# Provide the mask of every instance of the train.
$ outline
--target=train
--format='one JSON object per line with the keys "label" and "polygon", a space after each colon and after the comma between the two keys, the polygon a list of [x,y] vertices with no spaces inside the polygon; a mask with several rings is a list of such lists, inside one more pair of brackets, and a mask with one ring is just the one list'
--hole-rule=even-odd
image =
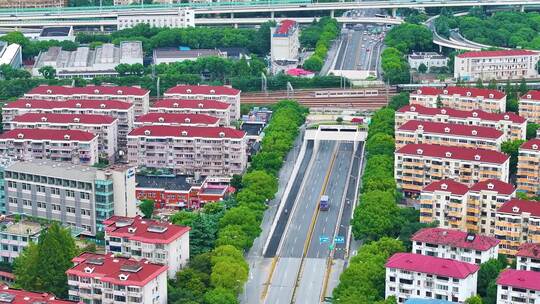
{"label": "train", "polygon": [[317,91],[314,93],[314,97],[317,98],[332,98],[330,97],[337,98],[358,97],[379,96],[379,90],[377,89],[367,89],[363,90],[345,90],[323,91]]}

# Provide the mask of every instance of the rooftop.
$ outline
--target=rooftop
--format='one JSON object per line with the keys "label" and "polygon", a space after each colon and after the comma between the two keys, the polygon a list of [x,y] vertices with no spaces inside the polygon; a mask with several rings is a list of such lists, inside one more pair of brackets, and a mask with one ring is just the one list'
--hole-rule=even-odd
{"label": "rooftop", "polygon": [[388,259],[386,266],[388,268],[394,268],[417,272],[437,275],[447,277],[458,278],[463,279],[476,272],[479,270],[479,266],[472,264],[450,259],[447,259],[411,253],[397,253]]}
{"label": "rooftop", "polygon": [[67,26],[63,27],[44,27],[40,34],[40,37],[56,37],[67,36],[69,35],[71,31],[71,27]]}
{"label": "rooftop", "polygon": [[160,113],[149,113],[137,117],[135,121],[138,122],[156,123],[171,124],[202,124],[211,125],[219,123],[219,118],[207,115],[201,114],[194,114]]}
{"label": "rooftop", "polygon": [[462,96],[481,97],[493,99],[500,99],[505,98],[506,94],[502,92],[497,90],[487,89],[483,89],[471,87],[465,87],[452,86],[442,89],[431,87],[423,87],[417,90],[416,93],[422,95],[455,95]]}
{"label": "rooftop", "polygon": [[520,246],[516,256],[525,257],[529,257],[535,259],[540,259],[540,243],[525,243]]}
{"label": "rooftop", "polygon": [[540,201],[532,201],[516,199],[513,199],[504,203],[497,211],[497,212],[513,214],[518,215],[524,213],[529,213],[533,216],[540,217]]}
{"label": "rooftop", "polygon": [[443,191],[458,195],[464,195],[468,192],[469,188],[467,185],[457,182],[451,179],[444,179],[442,180],[433,182],[427,185],[422,191],[422,192],[426,192]]}
{"label": "rooftop", "polygon": [[161,137],[189,137],[212,138],[242,138],[245,136],[245,132],[231,128],[225,127],[209,127],[187,126],[146,126],[133,129],[127,136],[138,136]]}
{"label": "rooftop", "polygon": [[218,56],[222,56],[224,55],[220,50],[216,49],[201,49],[181,50],[177,48],[159,48],[153,50],[153,54],[154,58],[171,58],[186,59],[203,57]]}
{"label": "rooftop", "polygon": [[199,85],[178,85],[169,89],[165,92],[165,96],[170,95],[178,94],[187,95],[223,95],[234,96],[239,95],[241,91],[233,88],[229,86],[221,86]]}
{"label": "rooftop", "polygon": [[25,108],[40,109],[73,109],[77,108],[86,109],[107,109],[126,110],[132,108],[133,104],[117,100],[77,100],[55,101],[44,100],[24,99],[18,99],[18,100],[4,104],[4,108],[9,109],[21,109]]}
{"label": "rooftop", "polygon": [[65,141],[80,141],[87,142],[94,139],[98,136],[87,131],[77,130],[46,129],[26,129],[18,128],[16,129],[10,130],[0,135],[0,139],[30,140],[42,140]]}
{"label": "rooftop", "polygon": [[509,195],[513,194],[514,193],[516,189],[515,188],[512,184],[496,179],[488,179],[479,182],[473,185],[470,189],[470,190],[475,192],[484,191],[494,191],[500,194]]}
{"label": "rooftop", "polygon": [[10,220],[6,221],[2,221],[0,224],[5,227],[4,231],[10,234],[17,235],[34,235],[40,233],[43,228],[40,223],[25,220],[21,220],[17,222]]}
{"label": "rooftop", "polygon": [[21,161],[15,162],[7,167],[5,171],[10,171],[24,173],[39,175],[45,175],[51,177],[93,183],[95,180],[98,169],[94,167],[81,165],[76,165],[68,163],[51,161],[49,160],[40,160],[35,159],[27,161]]}
{"label": "rooftop", "polygon": [[523,99],[529,99],[536,100],[540,100],[540,90],[531,90],[522,96],[520,97]]}
{"label": "rooftop", "polygon": [[426,144],[409,144],[396,151],[396,153],[434,157],[456,159],[468,161],[476,161],[488,163],[504,164],[509,158],[509,156],[500,152],[491,150],[457,147]]}
{"label": "rooftop", "polygon": [[244,122],[241,127],[242,129],[242,131],[246,132],[247,135],[252,136],[259,136],[262,131],[264,127],[264,124],[262,123],[252,123]]}
{"label": "rooftop", "polygon": [[504,50],[482,51],[478,51],[466,52],[462,54],[457,55],[456,57],[463,58],[487,57],[497,57],[512,56],[533,55],[537,54],[536,52],[525,50],[520,50],[516,49],[514,50]]}
{"label": "rooftop", "polygon": [[293,20],[285,19],[287,20],[282,20],[278,25],[275,31],[274,35],[280,35],[278,36],[284,35],[288,35],[290,31],[296,24],[297,23]]}
{"label": "rooftop", "polygon": [[83,253],[71,260],[76,264],[65,272],[69,275],[75,275],[90,278],[95,278],[102,282],[108,282],[116,285],[129,286],[137,286],[142,287],[162,273],[167,271],[167,266],[158,264],[150,263],[144,259],[139,261],[122,257],[117,257],[110,255],[87,253]]}
{"label": "rooftop", "polygon": [[476,110],[468,111],[458,110],[446,107],[440,108],[431,108],[416,104],[411,105],[407,105],[401,108],[397,111],[398,113],[415,112],[419,114],[434,116],[439,115],[444,115],[449,117],[462,118],[472,118],[480,120],[495,121],[501,121],[508,120],[517,123],[522,123],[526,122],[526,119],[512,112],[500,113],[491,113],[480,110]]}
{"label": "rooftop", "polygon": [[416,232],[411,238],[412,241],[424,242],[434,244],[451,246],[452,247],[463,248],[481,251],[486,251],[498,245],[500,241],[495,238],[482,235],[473,234],[457,230],[438,228],[425,228]]}
{"label": "rooftop", "polygon": [[94,124],[98,125],[103,124],[110,124],[114,122],[116,118],[106,115],[84,114],[67,114],[45,113],[28,113],[14,117],[13,122],[23,122],[32,123],[45,122],[63,124],[73,123],[88,124]]}
{"label": "rooftop", "polygon": [[497,280],[497,284],[500,285],[510,286],[518,288],[535,290],[540,292],[540,272],[510,269],[506,269],[501,272]]}
{"label": "rooftop", "polygon": [[493,128],[478,126],[474,126],[458,124],[434,122],[411,120],[399,127],[398,131],[411,131],[422,130],[426,133],[449,134],[459,136],[465,136],[483,138],[497,139],[503,136],[503,132],[500,131]]}
{"label": "rooftop", "polygon": [[137,188],[163,189],[167,190],[180,191],[189,191],[192,187],[192,183],[193,177],[184,175],[147,175],[137,174],[136,177]]}
{"label": "rooftop", "polygon": [[150,93],[148,92],[150,91],[137,86],[126,86],[104,85],[88,85],[84,87],[60,86],[41,85],[34,88],[24,95],[60,95],[64,96],[79,95],[107,95],[130,96],[143,96]]}
{"label": "rooftop", "polygon": [[540,148],[540,139],[538,138],[534,138],[536,139],[532,139],[524,143],[520,146],[520,149],[537,150],[539,150]]}
{"label": "rooftop", "polygon": [[38,292],[34,292],[26,291],[21,289],[17,289],[11,288],[6,285],[0,285],[0,303],[23,304],[68,304],[79,303],[74,301],[56,299],[56,298],[53,294]]}
{"label": "rooftop", "polygon": [[174,99],[162,99],[154,102],[153,108],[169,108],[192,109],[214,109],[225,110],[231,108],[230,104],[223,102],[212,100],[196,100]]}
{"label": "rooftop", "polygon": [[107,235],[117,237],[127,238],[133,240],[148,243],[168,244],[179,238],[190,230],[190,227],[176,225],[166,222],[144,219],[140,217],[127,217],[113,216],[103,222]]}
{"label": "rooftop", "polygon": [[405,301],[405,304],[452,304],[455,302],[450,302],[445,300],[431,299],[410,298]]}

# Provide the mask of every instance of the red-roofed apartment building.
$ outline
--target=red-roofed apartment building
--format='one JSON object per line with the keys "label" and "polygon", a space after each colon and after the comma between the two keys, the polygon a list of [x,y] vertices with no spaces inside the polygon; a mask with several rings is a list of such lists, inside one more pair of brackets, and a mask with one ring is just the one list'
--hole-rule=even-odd
{"label": "red-roofed apartment building", "polygon": [[201,114],[191,114],[169,113],[149,113],[144,115],[138,116],[135,121],[135,128],[146,126],[156,125],[173,126],[202,126],[219,127],[219,118],[207,115]]}
{"label": "red-roofed apartment building", "polygon": [[408,195],[417,195],[426,186],[432,182],[444,179],[453,179],[457,181],[471,186],[477,182],[489,179],[498,179],[507,182],[509,177],[509,156],[498,151],[425,144],[409,144],[395,151],[395,164],[394,175],[398,186]]}
{"label": "red-roofed apartment building", "polygon": [[18,289],[11,288],[6,285],[0,285],[0,303],[23,304],[70,304],[79,303],[79,302],[68,300],[61,300],[56,298],[53,294],[38,292],[34,292]]}
{"label": "red-roofed apartment building", "polygon": [[517,263],[516,265],[516,269],[520,270],[535,271],[540,272],[540,243],[525,243],[520,246],[518,251],[516,254],[516,259]]}
{"label": "red-roofed apartment building", "polygon": [[540,300],[540,272],[510,269],[506,269],[500,273],[497,279],[497,304],[508,304],[525,303],[538,304]]}
{"label": "red-roofed apartment building", "polygon": [[527,120],[524,118],[512,112],[500,113],[490,113],[479,110],[465,111],[448,108],[430,108],[419,105],[407,105],[396,111],[395,117],[395,128],[396,130],[405,123],[411,120],[434,122],[448,123],[472,126],[477,126],[493,128],[503,132],[505,137],[505,141],[509,140],[526,139],[526,130]]}
{"label": "red-roofed apartment building", "polygon": [[272,62],[280,61],[293,62],[298,62],[299,48],[300,48],[299,37],[300,30],[297,22],[293,20],[282,20],[277,26],[271,29],[272,33],[271,40],[271,58]]}
{"label": "red-roofed apartment building", "polygon": [[135,129],[128,135],[128,161],[137,165],[152,168],[170,168],[178,174],[186,175],[223,177],[242,173],[246,167],[247,159],[247,146],[245,133],[236,129],[223,127],[162,126],[147,126]]}
{"label": "red-roofed apartment building", "polygon": [[167,90],[164,94],[164,98],[173,99],[200,100],[212,100],[227,103],[231,105],[231,110],[230,117],[231,121],[240,119],[240,99],[241,91],[228,86],[193,85],[178,85]]}
{"label": "red-roofed apartment building", "polygon": [[517,171],[517,179],[516,183],[519,192],[524,192],[529,195],[536,196],[540,195],[540,139],[532,139],[522,144],[519,149]]}
{"label": "red-roofed apartment building", "polygon": [[124,257],[120,257],[109,254],[102,254],[84,253],[72,259],[75,265],[66,271],[69,288],[68,294],[70,299],[87,303],[144,303],[167,304],[167,265],[151,263],[146,260],[137,260]]}
{"label": "red-roofed apartment building", "polygon": [[445,300],[455,302],[464,303],[466,299],[476,294],[477,282],[477,277],[479,266],[474,264],[448,259],[411,253],[397,253],[388,259],[386,264],[385,297],[395,296],[398,303],[403,303],[408,299],[412,297],[416,298]]}
{"label": "red-roofed apartment building", "polygon": [[531,90],[524,95],[520,97],[519,104],[519,114],[530,122],[540,124],[540,91],[536,90]]}
{"label": "red-roofed apartment building", "polygon": [[181,268],[186,265],[189,258],[189,232],[190,228],[147,219],[143,219],[140,217],[122,217],[114,216],[104,221],[106,249],[107,253],[120,254],[129,256],[138,260],[145,259],[153,263],[163,264],[168,266],[168,277],[172,279]]}
{"label": "red-roofed apartment building", "polygon": [[94,165],[99,161],[98,152],[98,137],[92,133],[78,130],[38,129],[13,129],[0,135],[0,155],[14,157],[20,160],[26,161],[34,159],[49,159],[54,161],[67,162],[75,164]]}
{"label": "red-roofed apartment building", "polygon": [[496,216],[496,223],[495,236],[501,241],[500,246],[500,253],[510,255],[515,255],[518,251],[521,245],[525,243],[540,243],[540,201],[530,201],[513,199],[503,204],[497,211]]}
{"label": "red-roofed apartment building", "polygon": [[446,107],[458,110],[467,111],[482,110],[491,113],[498,113],[505,112],[506,108],[506,94],[500,91],[487,89],[482,89],[470,87],[459,87],[455,86],[442,89],[427,87],[421,88],[410,94],[410,103],[432,108],[442,107]]}
{"label": "red-roofed apartment building", "polygon": [[462,54],[456,55],[454,63],[454,78],[458,79],[462,79],[466,81],[475,81],[479,79],[487,82],[493,79],[497,80],[537,78],[538,74],[536,66],[540,58],[537,52],[515,49],[517,50],[506,50],[484,51],[467,52]]}
{"label": "red-roofed apartment building", "polygon": [[467,148],[479,148],[499,151],[504,138],[504,133],[493,128],[445,123],[410,120],[397,129],[395,133],[395,140],[396,150],[408,144],[433,144],[449,146],[457,146]]}
{"label": "red-roofed apartment building", "polygon": [[39,129],[44,128],[66,130],[80,130],[92,133],[98,135],[98,150],[101,158],[107,158],[111,163],[117,150],[118,140],[118,120],[112,116],[88,114],[66,114],[44,113],[27,113],[20,116],[16,116],[9,124],[9,130],[18,128],[33,129]]}
{"label": "red-roofed apartment building", "polygon": [[235,119],[231,112],[232,106],[225,102],[210,100],[197,100],[175,99],[162,99],[155,102],[149,111],[150,113],[179,114],[185,114],[206,115],[218,118],[219,120],[219,125],[229,126],[231,121]]}
{"label": "red-roofed apartment building", "polygon": [[423,188],[420,197],[420,222],[425,223],[431,223],[437,221],[440,227],[454,229],[458,229],[475,233],[479,233],[490,236],[494,236],[496,217],[496,211],[503,203],[508,201],[516,196],[516,190],[511,184],[494,179],[490,179],[479,182],[469,187],[466,185],[455,181],[451,179],[444,179],[442,180],[433,182]]}
{"label": "red-roofed apartment building", "polygon": [[85,87],[59,86],[40,85],[40,86],[34,88],[24,95],[24,98],[29,99],[60,101],[71,100],[117,100],[126,102],[134,105],[135,113],[136,116],[144,114],[148,112],[150,95],[150,91],[137,86],[125,86],[103,85],[97,86],[93,85],[89,85]]}
{"label": "red-roofed apartment building", "polygon": [[413,246],[412,253],[451,259],[469,263],[473,263],[479,265],[493,258],[497,259],[499,242],[496,238],[482,235],[464,232],[459,230],[439,228],[424,228],[415,233],[411,238]]}

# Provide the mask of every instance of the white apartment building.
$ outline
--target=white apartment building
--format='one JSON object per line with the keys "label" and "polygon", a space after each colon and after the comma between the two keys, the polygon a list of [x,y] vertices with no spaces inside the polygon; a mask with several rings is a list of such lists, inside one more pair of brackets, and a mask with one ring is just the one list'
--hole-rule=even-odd
{"label": "white apartment building", "polygon": [[84,303],[108,303],[112,304],[131,303],[167,304],[167,266],[165,265],[151,263],[145,260],[139,261],[107,254],[84,253],[72,259],[75,265],[66,271],[69,287],[68,294],[70,300],[80,301]]}
{"label": "white apartment building", "polygon": [[[195,27],[195,14],[193,9],[187,8],[179,8],[175,11],[171,10],[170,11],[152,12],[144,11],[146,12],[129,11],[119,12],[117,18],[117,29],[120,30],[133,27],[139,24],[147,24],[151,27],[159,27],[180,28]],[[155,0],[154,3],[158,3]]]}
{"label": "white apartment building", "polygon": [[497,279],[497,304],[510,304],[521,303],[536,304],[540,303],[540,272],[519,270],[507,269],[502,271]]}
{"label": "white apartment building", "polygon": [[55,161],[77,164],[95,165],[99,160],[98,147],[98,140],[97,135],[89,132],[78,130],[36,129],[13,129],[0,135],[0,154],[4,156],[14,157],[19,160],[26,161],[34,159],[49,159]]}
{"label": "white apartment building", "polygon": [[271,29],[271,58],[272,62],[278,61],[297,62],[299,53],[300,43],[299,41],[300,31],[299,27],[296,21],[292,20],[282,20],[276,27]]}
{"label": "white apartment building", "polygon": [[139,116],[148,112],[150,96],[150,91],[137,86],[92,85],[88,85],[84,87],[58,86],[41,85],[34,88],[24,95],[25,99],[58,101],[81,100],[99,100],[103,101],[107,100],[127,102],[134,105],[134,110],[135,116]]}
{"label": "white apartment building", "polygon": [[414,52],[408,56],[408,61],[410,68],[418,70],[418,69],[423,63],[427,67],[429,72],[429,68],[434,67],[447,67],[449,58],[443,55],[439,54],[435,52]]}
{"label": "white apartment building", "polygon": [[410,120],[398,128],[395,133],[395,140],[396,150],[408,144],[434,144],[448,146],[457,146],[467,148],[477,148],[493,150],[499,151],[504,138],[504,133],[493,128],[446,123],[433,122]]}
{"label": "white apartment building", "polygon": [[479,265],[491,259],[496,259],[498,254],[498,246],[499,242],[496,238],[452,229],[438,228],[424,228],[415,233],[411,238],[413,246],[412,252],[418,254],[443,258],[446,258]]}
{"label": "white apartment building", "polygon": [[164,93],[164,98],[177,99],[200,100],[213,100],[227,103],[231,105],[231,120],[240,120],[240,97],[241,91],[228,86],[191,85],[178,85],[172,88],[171,88]]}
{"label": "white apartment building", "polygon": [[431,108],[415,104],[405,106],[396,111],[395,118],[395,128],[396,130],[405,123],[411,120],[434,122],[458,124],[462,125],[475,126],[494,128],[504,133],[505,141],[509,140],[526,139],[526,133],[527,119],[512,112],[500,113],[491,113],[480,110],[464,111],[445,107],[441,108]]}
{"label": "white apartment building", "polygon": [[6,128],[3,130],[20,129],[43,129],[80,130],[89,132],[98,136],[98,149],[100,157],[113,162],[118,143],[118,120],[112,116],[89,114],[66,114],[44,113],[27,113],[16,117],[11,121],[5,124]]}
{"label": "white apartment building", "polygon": [[466,299],[476,294],[477,284],[477,274],[480,266],[474,264],[448,259],[411,253],[397,253],[388,259],[386,264],[385,297],[395,296],[398,303],[403,303],[410,298],[417,298],[447,300],[453,302],[464,303]]}
{"label": "white apartment building", "polygon": [[495,235],[500,241],[500,253],[513,256],[517,253],[521,245],[525,243],[540,243],[540,202],[536,201],[529,201],[517,199],[513,199],[503,204],[497,211]]}
{"label": "white apartment building", "polygon": [[519,114],[530,122],[540,124],[540,91],[536,90],[530,90],[524,95],[520,97],[519,102]]}
{"label": "white apartment building", "polygon": [[398,186],[408,195],[417,195],[426,186],[432,182],[444,179],[453,179],[457,181],[471,186],[477,182],[489,179],[498,179],[507,182],[509,178],[509,156],[498,151],[425,144],[409,144],[395,151],[395,164],[394,175]]}
{"label": "white apartment building", "polygon": [[410,94],[410,104],[419,105],[431,108],[446,107],[458,110],[468,111],[481,110],[491,113],[501,113],[506,111],[506,94],[500,91],[488,89],[482,89],[470,87],[459,87],[455,86],[442,89],[427,87],[423,87]]}
{"label": "white apartment building", "polygon": [[199,176],[229,176],[235,174],[240,174],[244,171],[247,161],[247,143],[245,132],[231,128],[221,127],[160,126],[148,126],[135,129],[128,135],[128,161],[139,166],[154,168],[172,168],[176,173]]}
{"label": "white apartment building", "polygon": [[517,263],[516,265],[516,269],[520,270],[533,271],[540,272],[540,243],[525,243],[519,247],[519,249],[516,255],[516,259]]}
{"label": "white apartment building", "polygon": [[97,231],[103,231],[103,221],[113,215],[126,216],[135,216],[137,209],[137,201],[135,193],[135,168],[131,166],[111,166],[106,169],[41,160],[18,162],[6,166],[0,180],[0,184],[4,185],[6,214],[21,214],[44,219],[58,221],[85,235],[94,236]]}
{"label": "white apartment building", "polygon": [[62,101],[17,99],[18,100],[6,104],[2,109],[2,119],[4,126],[9,126],[9,123],[14,120],[16,116],[23,115],[27,113],[43,113],[66,114],[71,114],[82,115],[86,114],[111,116],[118,120],[118,144],[121,148],[126,146],[126,135],[133,129],[134,119],[134,108],[133,104],[121,101],[113,100],[68,100]]}
{"label": "white apartment building", "polygon": [[166,113],[153,112],[143,115],[137,117],[134,123],[135,129],[143,126],[159,125],[170,126],[199,126],[218,127],[220,120],[218,117],[211,116],[203,114],[195,114],[173,113]]}
{"label": "white apartment building", "polygon": [[181,268],[185,266],[189,258],[189,227],[180,226],[165,222],[156,221],[139,217],[122,217],[114,216],[104,221],[105,229],[105,235],[106,249],[107,253],[120,254],[139,260],[143,258],[153,263],[163,264],[168,266],[168,277],[171,279],[175,278],[176,274]]}
{"label": "white apartment building", "polygon": [[212,100],[197,100],[175,99],[162,99],[155,102],[153,106],[149,110],[150,113],[159,113],[182,114],[197,114],[210,116],[218,118],[220,125],[229,126],[231,121],[234,120],[232,113],[232,107],[229,103]]}
{"label": "white apartment building", "polygon": [[469,81],[475,81],[479,79],[484,81],[497,80],[537,78],[538,74],[536,66],[540,58],[539,53],[526,50],[515,49],[516,50],[475,51],[456,55],[454,63],[454,78]]}
{"label": "white apartment building", "polygon": [[3,263],[12,263],[29,244],[31,242],[37,243],[41,232],[46,227],[42,227],[40,223],[24,220],[24,219],[17,221],[11,218],[7,218],[0,221],[0,257]]}

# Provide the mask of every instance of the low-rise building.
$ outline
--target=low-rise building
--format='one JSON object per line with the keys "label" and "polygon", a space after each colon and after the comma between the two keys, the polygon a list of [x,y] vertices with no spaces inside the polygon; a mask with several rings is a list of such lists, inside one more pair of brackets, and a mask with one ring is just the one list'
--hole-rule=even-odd
{"label": "low-rise building", "polygon": [[[175,10],[166,10],[154,11],[142,10],[144,11],[131,10],[119,11],[117,18],[117,29],[120,30],[133,27],[139,24],[147,24],[151,27],[156,27],[161,28],[165,27],[174,28],[180,28],[195,27],[195,14],[193,9],[180,7]],[[118,0],[122,2],[126,0]],[[154,4],[158,2],[154,0]],[[161,0],[157,0],[161,2]]]}
{"label": "low-rise building", "polygon": [[236,120],[240,119],[240,97],[241,91],[228,86],[191,85],[178,85],[172,88],[171,88],[164,93],[165,98],[177,99],[200,100],[213,100],[227,103],[231,105],[231,120]]}
{"label": "low-rise building", "polygon": [[6,64],[10,66],[15,69],[18,69],[22,67],[22,49],[20,45],[15,43],[9,44],[3,41],[0,41],[0,65]]}
{"label": "low-rise building", "polygon": [[0,153],[5,156],[14,157],[20,160],[26,161],[34,159],[49,159],[54,161],[67,162],[75,164],[95,165],[99,160],[98,155],[98,142],[97,135],[89,132],[78,130],[36,129],[13,129],[0,135]]}
{"label": "low-rise building", "polygon": [[529,271],[509,269],[504,269],[499,275],[497,279],[497,304],[506,304],[525,303],[536,304],[540,303],[540,272]]}
{"label": "low-rise building", "polygon": [[0,257],[4,263],[13,263],[14,259],[18,257],[29,244],[30,242],[37,243],[41,232],[44,228],[40,223],[35,222],[22,219],[17,221],[11,218],[5,218],[0,221]]}
{"label": "low-rise building", "polygon": [[537,139],[532,139],[522,144],[519,149],[517,169],[517,177],[516,182],[518,191],[534,196],[540,195],[540,139],[536,138]]}
{"label": "low-rise building", "polygon": [[75,304],[78,302],[67,300],[62,300],[58,299],[52,294],[40,292],[33,292],[20,289],[15,289],[4,285],[0,287],[0,298],[6,303],[10,303],[17,304],[21,303],[44,304]]}
{"label": "low-rise building", "polygon": [[479,79],[484,81],[499,80],[537,78],[538,74],[536,66],[540,58],[539,53],[526,50],[517,49],[513,50],[505,50],[483,51],[466,52],[455,56],[454,65],[454,78],[469,81],[475,81]]}
{"label": "low-rise building", "polygon": [[490,150],[423,144],[409,144],[395,151],[395,177],[397,185],[408,195],[416,195],[426,186],[432,182],[444,179],[452,179],[470,186],[477,182],[489,179],[497,179],[508,182],[509,174],[509,156],[501,152]]}
{"label": "low-rise building", "polygon": [[422,64],[428,68],[428,70],[433,67],[438,68],[447,67],[449,58],[443,55],[439,54],[435,52],[414,52],[408,56],[408,61],[410,68],[418,70]]}
{"label": "low-rise building", "polygon": [[89,114],[65,114],[43,113],[27,113],[16,117],[12,121],[5,124],[6,128],[3,130],[20,129],[41,129],[80,130],[92,133],[98,136],[98,149],[100,158],[104,158],[113,162],[118,143],[118,120],[112,116]]}
{"label": "low-rise building", "polygon": [[40,41],[48,41],[52,40],[59,41],[75,41],[75,35],[74,31],[73,26],[55,26],[53,27],[43,27],[39,34],[39,35],[36,39]]}
{"label": "low-rise building", "polygon": [[107,253],[119,254],[139,260],[144,259],[154,263],[162,264],[168,266],[168,277],[172,279],[181,268],[185,266],[189,258],[189,233],[190,227],[180,226],[139,217],[122,217],[114,216],[104,221],[105,229],[105,235],[106,249]]}
{"label": "low-rise building", "polygon": [[516,254],[516,269],[521,270],[531,271],[535,271],[540,272],[540,243],[525,243],[520,246],[518,251]]}
{"label": "low-rise building", "polygon": [[300,31],[299,27],[296,21],[292,20],[282,20],[276,27],[271,29],[271,61],[278,61],[297,62],[298,58],[300,45],[299,41]]}
{"label": "low-rise building", "polygon": [[496,90],[467,87],[459,87],[455,86],[442,89],[427,87],[423,87],[410,94],[410,103],[432,108],[443,107],[448,107],[454,109],[467,111],[482,110],[491,113],[501,113],[506,111],[506,97],[505,93]]}
{"label": "low-rise building", "polygon": [[527,242],[536,243],[540,243],[540,202],[536,201],[529,201],[517,199],[513,199],[503,204],[497,211],[495,235],[501,241],[500,246],[500,253],[513,256],[518,252],[519,248],[522,244]]}
{"label": "low-rise building", "polygon": [[199,176],[216,176],[220,177],[243,173],[247,162],[247,150],[245,133],[236,129],[223,127],[162,126],[148,126],[135,129],[128,135],[128,161],[134,164],[151,168],[165,168],[172,169],[175,173]]}
{"label": "low-rise building", "polygon": [[155,102],[153,106],[149,110],[150,113],[188,114],[197,114],[215,117],[219,119],[219,124],[226,126],[230,125],[231,120],[234,120],[233,116],[231,112],[232,106],[225,102],[210,100],[196,100],[174,99],[162,99]]}
{"label": "low-rise building", "polygon": [[137,209],[137,200],[135,196],[135,168],[128,166],[114,166],[104,169],[100,169],[93,167],[39,160],[16,162],[6,167],[0,182],[5,188],[5,198],[6,214],[23,214],[39,218],[58,221],[77,230],[86,235],[94,236],[97,231],[103,231],[103,221],[113,215],[128,216],[135,216]]}
{"label": "low-rise building", "polygon": [[6,104],[2,109],[2,120],[4,127],[9,128],[10,123],[18,116],[28,113],[47,113],[85,115],[85,114],[110,116],[118,119],[118,145],[125,148],[127,134],[133,129],[134,119],[134,108],[133,104],[116,100],[69,100],[61,101],[17,99],[19,100]]}
{"label": "low-rise building", "polygon": [[504,133],[493,128],[445,123],[410,120],[397,129],[395,133],[395,140],[396,150],[408,144],[434,144],[448,146],[457,146],[467,148],[479,148],[499,151],[504,138]]}
{"label": "low-rise building", "polygon": [[150,91],[137,86],[92,85],[88,85],[84,87],[62,86],[39,85],[23,95],[25,99],[58,101],[81,100],[102,100],[123,101],[134,105],[135,115],[138,116],[147,113],[149,108]]}
{"label": "low-rise building", "polygon": [[118,257],[111,254],[101,254],[84,253],[72,259],[75,265],[66,271],[69,287],[68,296],[72,300],[90,303],[109,303],[113,304],[128,303],[144,303],[167,304],[167,265],[151,263],[146,260],[138,260],[122,257]]}
{"label": "low-rise building", "polygon": [[498,247],[499,241],[495,238],[477,234],[464,232],[459,230],[440,228],[424,228],[415,233],[411,238],[413,246],[412,252],[418,254],[443,258],[447,258],[460,261],[479,265],[491,259],[496,259],[498,254]]}
{"label": "low-rise building", "polygon": [[477,281],[477,277],[479,266],[474,264],[448,259],[411,253],[397,253],[388,259],[386,264],[385,297],[395,296],[398,303],[402,303],[406,300],[412,297],[421,297],[425,299],[436,299],[445,300],[462,303],[467,299],[476,294]]}
{"label": "low-rise building", "polygon": [[0,8],[12,8],[10,9],[17,8],[57,8],[61,7],[68,6],[68,0],[27,0],[23,1],[17,0],[0,0]]}
{"label": "low-rise building", "polygon": [[170,126],[197,126],[218,127],[220,120],[219,118],[203,114],[195,114],[173,113],[165,113],[153,112],[144,115],[138,116],[135,120],[134,125],[136,129],[143,126],[159,125]]}
{"label": "low-rise building", "polygon": [[153,50],[153,64],[168,64],[177,62],[190,61],[194,61],[200,58],[209,57],[214,57],[227,58],[227,54],[222,52],[218,49],[195,49],[183,50],[178,48],[170,47],[165,48],[158,48]]}
{"label": "low-rise building", "polygon": [[518,102],[519,104],[519,114],[530,122],[533,123],[540,124],[540,91],[536,90],[530,90],[525,95],[521,96]]}
{"label": "low-rise building", "polygon": [[395,118],[395,130],[399,129],[403,124],[411,120],[446,123],[494,128],[504,133],[505,137],[504,141],[522,139],[526,139],[526,133],[527,119],[524,118],[512,112],[500,113],[491,113],[480,110],[465,111],[452,109],[447,107],[439,108],[431,108],[415,104],[405,106],[396,111]]}

